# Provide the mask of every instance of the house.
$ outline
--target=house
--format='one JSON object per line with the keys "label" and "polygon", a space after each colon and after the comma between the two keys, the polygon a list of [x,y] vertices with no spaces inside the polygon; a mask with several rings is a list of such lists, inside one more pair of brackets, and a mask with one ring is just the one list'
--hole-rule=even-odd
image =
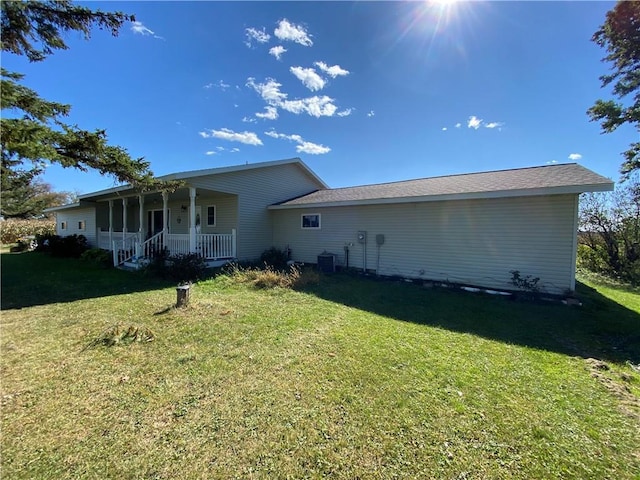
{"label": "house", "polygon": [[114,251],[114,263],[147,256],[156,248],[166,246],[173,253],[197,252],[209,260],[255,260],[270,246],[290,249],[292,260],[313,264],[328,259],[336,265],[387,276],[443,281],[500,289],[513,289],[510,272],[517,270],[523,276],[539,277],[542,289],[550,293],[562,293],[575,287],[576,239],[578,228],[578,197],[580,193],[613,190],[613,182],[575,163],[428,178],[381,184],[331,189],[299,159],[286,160],[187,172],[159,177],[168,180],[183,180],[187,186],[173,193],[138,193],[128,185],[81,196],[78,204],[55,209],[59,234],[83,233],[93,245]]}
{"label": "house", "polygon": [[83,234],[90,245],[113,251],[115,266],[146,258],[165,246],[171,254],[199,253],[213,265],[236,259],[245,260],[259,258],[262,252],[272,245],[271,222],[266,207],[287,198],[297,197],[328,186],[299,159],[286,160],[177,173],[159,177],[162,181],[179,180],[184,182],[185,186],[172,193],[164,192],[141,193],[127,185],[78,196],[79,203],[47,210],[56,213],[56,227],[58,235]]}

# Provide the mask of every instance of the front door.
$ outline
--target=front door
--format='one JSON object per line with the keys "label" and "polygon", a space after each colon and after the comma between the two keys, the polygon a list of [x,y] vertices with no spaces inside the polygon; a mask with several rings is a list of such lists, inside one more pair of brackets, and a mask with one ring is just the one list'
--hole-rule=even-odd
{"label": "front door", "polygon": [[163,230],[164,222],[164,215],[163,210],[149,210],[147,220],[147,233],[149,236],[153,236],[159,233]]}

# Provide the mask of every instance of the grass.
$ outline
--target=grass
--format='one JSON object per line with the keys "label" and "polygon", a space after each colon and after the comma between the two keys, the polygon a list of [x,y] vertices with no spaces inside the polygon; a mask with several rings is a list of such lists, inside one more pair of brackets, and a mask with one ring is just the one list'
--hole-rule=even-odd
{"label": "grass", "polygon": [[[640,471],[640,375],[633,367],[640,363],[640,319],[637,294],[592,282],[579,287],[583,307],[516,302],[502,298],[341,275],[325,276],[300,292],[282,288],[258,289],[223,275],[194,285],[189,308],[174,310],[175,287],[127,272],[97,269],[72,260],[58,260],[31,253],[16,255],[2,254],[2,357],[2,473],[5,478],[521,478],[637,478]],[[127,345],[85,347],[115,324],[151,329],[156,339]]]}

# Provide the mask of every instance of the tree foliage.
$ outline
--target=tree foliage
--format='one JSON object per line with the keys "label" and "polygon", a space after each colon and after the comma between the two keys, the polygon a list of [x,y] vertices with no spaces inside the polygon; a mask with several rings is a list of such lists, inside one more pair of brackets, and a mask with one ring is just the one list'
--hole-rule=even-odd
{"label": "tree foliage", "polygon": [[640,186],[636,178],[619,185],[615,192],[582,194],[579,218],[580,226],[578,252],[580,265],[594,271],[637,284],[640,280],[640,203],[638,193]]}
{"label": "tree foliage", "polygon": [[[3,200],[12,193],[18,199],[42,171],[45,164],[51,162],[83,170],[94,169],[105,175],[111,175],[119,182],[132,184],[141,190],[158,189],[174,189],[179,185],[156,181],[149,168],[150,164],[142,158],[134,159],[121,147],[109,145],[105,130],[86,131],[63,121],[69,113],[71,106],[42,99],[36,92],[19,83],[24,75],[1,69],[0,103],[3,114],[1,120],[1,164]],[[134,17],[120,12],[106,13],[75,5],[68,1],[20,1],[0,1],[1,51],[25,56],[32,62],[42,61],[56,50],[68,48],[62,37],[65,32],[74,31],[84,34],[85,38],[89,38],[93,27],[109,30],[115,36],[125,21],[135,21]]]}
{"label": "tree foliage", "polygon": [[[593,121],[600,121],[603,133],[609,133],[626,123],[634,125],[640,134],[640,1],[619,1],[612,10],[607,13],[605,22],[593,36],[592,40],[606,50],[607,54],[602,60],[612,64],[612,73],[600,77],[603,87],[613,84],[612,93],[620,101],[610,100],[597,100],[593,106],[587,112]],[[640,169],[640,142],[632,142],[628,150],[622,153],[625,160],[621,167],[621,173],[626,176],[636,170]],[[631,99],[626,104],[622,101],[631,95]]]}

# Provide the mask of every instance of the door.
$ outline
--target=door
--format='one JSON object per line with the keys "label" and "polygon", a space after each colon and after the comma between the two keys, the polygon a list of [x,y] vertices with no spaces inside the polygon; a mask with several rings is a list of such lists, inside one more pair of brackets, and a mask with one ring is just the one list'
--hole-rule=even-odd
{"label": "door", "polygon": [[149,237],[155,235],[159,233],[163,230],[164,222],[164,214],[163,210],[149,210],[147,220],[147,233]]}

